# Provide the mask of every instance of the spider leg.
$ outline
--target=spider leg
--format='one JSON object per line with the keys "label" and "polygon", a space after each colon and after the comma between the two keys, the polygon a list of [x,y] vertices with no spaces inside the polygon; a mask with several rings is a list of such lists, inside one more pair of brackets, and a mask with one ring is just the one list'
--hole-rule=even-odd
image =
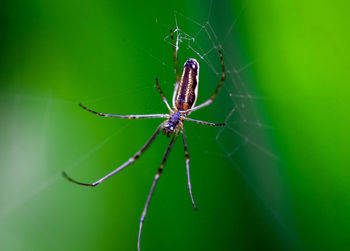
{"label": "spider leg", "polygon": [[167,118],[170,116],[167,114],[158,114],[140,115],[120,115],[110,114],[100,113],[92,110],[83,105],[84,104],[79,103],[79,106],[88,111],[99,116],[106,117],[114,117],[126,119],[132,119],[149,118]]}
{"label": "spider leg", "polygon": [[173,32],[174,31],[170,30],[171,36],[172,47],[173,53],[174,64],[176,80],[175,85],[174,91],[172,99],[172,103],[175,110],[176,107],[175,106],[175,99],[179,84],[180,80],[179,72],[178,68],[177,51],[176,52],[177,46],[174,41]]}
{"label": "spider leg", "polygon": [[169,105],[160,87],[158,83],[158,78],[156,78],[156,86],[160,94],[162,99],[166,105],[170,112],[172,112],[172,110]]}
{"label": "spider leg", "polygon": [[108,174],[95,182],[90,184],[91,183],[83,183],[75,180],[71,178],[64,172],[62,173],[65,178],[74,183],[80,185],[94,187],[98,185],[104,181],[122,170],[126,167],[131,164],[139,158],[142,154],[151,144],[157,136],[162,128],[163,128],[163,123],[158,126],[158,127],[148,141],[144,144],[142,148],[137,152],[128,160],[120,166],[113,171]]}
{"label": "spider leg", "polygon": [[183,112],[190,112],[201,109],[202,108],[211,104],[214,100],[221,87],[222,86],[224,81],[226,77],[225,72],[225,68],[222,54],[220,50],[219,51],[221,62],[222,69],[221,78],[217,87],[212,95],[210,99],[209,99],[203,103],[193,108],[189,109]]}
{"label": "spider leg", "polygon": [[217,124],[209,122],[201,121],[202,120],[197,120],[186,117],[183,119],[190,121],[200,124],[205,125],[209,125],[214,127],[221,126],[226,126],[226,123],[221,123]]}
{"label": "spider leg", "polygon": [[177,50],[177,47],[174,41],[173,32],[174,31],[170,30],[171,35],[171,39],[173,52],[174,64],[176,79],[176,83],[178,84],[180,79],[178,67],[177,53],[176,48]]}
{"label": "spider leg", "polygon": [[190,159],[188,151],[187,140],[186,142],[186,137],[184,129],[183,130],[182,132],[183,138],[184,149],[186,161],[186,167],[188,183],[188,187],[191,199],[194,209],[197,209],[193,198],[191,185],[190,176],[189,163]]}
{"label": "spider leg", "polygon": [[140,219],[139,233],[138,236],[138,243],[137,250],[140,251],[140,243],[142,228],[143,224],[147,211],[148,207],[158,180],[160,177],[162,173],[164,166],[165,163],[175,141],[177,137],[177,135],[175,135],[172,139],[164,155],[160,166],[155,176],[149,193],[147,199],[142,215]]}

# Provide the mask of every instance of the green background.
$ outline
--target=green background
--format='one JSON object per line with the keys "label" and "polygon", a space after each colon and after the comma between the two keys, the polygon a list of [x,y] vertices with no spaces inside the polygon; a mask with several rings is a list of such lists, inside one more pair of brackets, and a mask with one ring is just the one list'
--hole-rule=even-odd
{"label": "green background", "polygon": [[228,126],[223,129],[185,123],[189,146],[193,193],[199,210],[194,212],[188,195],[183,147],[180,139],[174,146],[151,203],[143,229],[142,250],[344,250],[349,248],[350,201],[349,105],[349,4],[345,1],[197,1],[155,2],[143,1],[130,3],[113,1],[2,1],[0,9],[0,159],[0,250],[136,250],[139,219],[151,184],[169,139],[161,135],[139,161],[95,189],[72,185],[61,177],[63,169],[73,177],[86,182],[94,181],[120,165],[139,149],[152,133],[160,121],[156,119],[131,121],[97,117],[82,110],[77,104],[81,102],[99,111],[118,114],[143,114],[168,112],[153,85],[157,76],[166,95],[171,100],[174,79],[169,30],[177,27],[196,38],[194,51],[213,49],[202,61],[186,42],[180,43],[179,56],[180,67],[189,56],[199,59],[201,70],[198,102],[204,102],[216,87],[220,65],[216,51],[219,47],[223,50],[228,77],[215,102],[209,107],[192,114],[192,118],[215,122],[227,121]]}

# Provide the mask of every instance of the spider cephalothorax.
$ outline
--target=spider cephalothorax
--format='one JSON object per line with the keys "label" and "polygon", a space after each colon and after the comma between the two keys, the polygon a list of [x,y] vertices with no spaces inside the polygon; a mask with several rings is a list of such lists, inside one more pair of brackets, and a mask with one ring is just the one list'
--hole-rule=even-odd
{"label": "spider cephalothorax", "polygon": [[169,119],[165,122],[163,130],[163,134],[166,134],[169,138],[173,133],[178,134],[179,132],[182,128],[182,123],[181,118],[183,121],[182,115],[180,115],[180,112],[173,113],[175,114],[170,115]]}
{"label": "spider cephalothorax", "polygon": [[226,123],[218,124],[192,119],[188,117],[190,113],[209,105],[213,102],[225,79],[225,71],[224,64],[221,52],[219,50],[222,70],[221,79],[212,96],[205,102],[195,107],[198,94],[199,74],[199,65],[196,59],[188,59],[184,65],[182,74],[180,79],[178,68],[176,49],[173,36],[173,32],[171,30],[171,36],[175,69],[176,81],[173,96],[173,108],[171,108],[158,84],[158,79],[156,79],[156,86],[161,96],[169,111],[169,114],[132,115],[120,115],[101,113],[92,110],[81,104],[79,104],[82,108],[90,112],[103,117],[115,117],[128,119],[151,118],[165,118],[166,120],[160,124],[148,141],[144,145],[141,149],[125,162],[113,171],[93,183],[82,183],[71,178],[63,171],[63,175],[70,181],[77,184],[86,186],[95,187],[137,160],[142,155],[155,139],[162,129],[168,137],[172,136],[171,141],[164,155],[160,166],[155,176],[140,220],[138,240],[138,250],[140,250],[140,246],[141,232],[146,213],[155,188],[158,180],[162,172],[169,153],[176,139],[181,132],[182,135],[186,161],[186,167],[189,192],[193,206],[196,208],[192,194],[189,167],[189,157],[183,121],[191,121],[200,124],[214,126],[224,126]]}

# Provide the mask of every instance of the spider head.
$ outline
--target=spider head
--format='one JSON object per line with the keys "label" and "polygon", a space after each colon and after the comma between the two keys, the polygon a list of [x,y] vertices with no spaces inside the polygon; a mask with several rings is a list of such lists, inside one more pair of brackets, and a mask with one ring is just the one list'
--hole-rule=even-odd
{"label": "spider head", "polygon": [[164,134],[165,134],[169,137],[171,136],[169,135],[176,133],[179,129],[179,125],[178,127],[180,120],[180,112],[177,112],[170,116],[170,117],[166,122],[164,126],[163,133]]}

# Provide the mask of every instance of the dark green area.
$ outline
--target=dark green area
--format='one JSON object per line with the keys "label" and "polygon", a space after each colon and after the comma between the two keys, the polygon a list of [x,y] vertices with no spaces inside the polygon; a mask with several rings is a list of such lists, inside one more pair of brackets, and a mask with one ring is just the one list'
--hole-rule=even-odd
{"label": "dark green area", "polygon": [[15,1],[2,1],[0,9],[0,160],[0,250],[136,250],[139,219],[153,179],[169,141],[168,137],[160,136],[136,163],[96,188],[81,187],[68,182],[60,175],[63,170],[80,181],[93,182],[123,163],[143,145],[162,120],[125,120],[99,117],[78,108],[79,101],[99,111],[118,114],[147,114],[168,112],[155,87],[155,78],[159,78],[160,84],[169,101],[171,101],[174,79],[172,52],[169,37],[169,29],[176,29],[175,19],[182,33],[196,38],[193,49],[201,55],[208,53],[203,60],[189,48],[187,41],[179,44],[179,67],[190,57],[198,58],[201,68],[198,104],[210,97],[219,79],[220,63],[215,46],[222,46],[227,72],[227,79],[215,102],[209,107],[191,114],[192,118],[219,123],[227,118],[228,127],[222,129],[186,123],[194,198],[199,209],[194,211],[188,194],[183,146],[180,138],[175,144],[153,197],[143,229],[141,250],[347,250],[349,245],[350,206],[349,111],[350,104],[349,71],[349,7],[347,2],[291,1],[197,1],[155,2],[77,1]]}

